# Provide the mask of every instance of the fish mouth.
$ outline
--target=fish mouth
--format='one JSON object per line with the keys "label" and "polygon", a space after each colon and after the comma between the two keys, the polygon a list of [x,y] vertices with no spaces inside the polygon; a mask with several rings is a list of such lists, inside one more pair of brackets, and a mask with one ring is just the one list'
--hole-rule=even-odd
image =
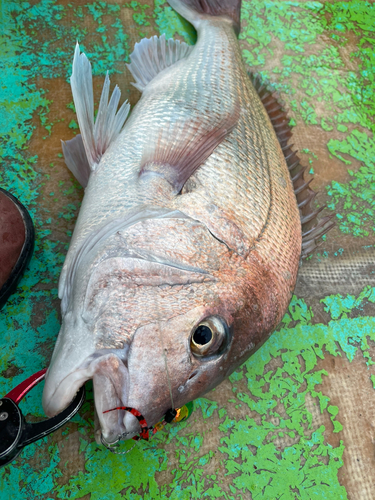
{"label": "fish mouth", "polygon": [[110,445],[119,441],[129,439],[140,433],[141,427],[136,417],[132,414],[123,410],[109,411],[115,408],[127,406],[129,382],[129,375],[126,360],[121,359],[119,354],[111,352],[106,354],[96,353],[85,360],[82,367],[72,372],[61,381],[56,384],[53,370],[47,373],[45,386],[43,394],[43,407],[46,415],[51,417],[63,411],[71,402],[82,385],[89,379],[93,380],[95,406],[100,424],[102,437],[106,444]]}

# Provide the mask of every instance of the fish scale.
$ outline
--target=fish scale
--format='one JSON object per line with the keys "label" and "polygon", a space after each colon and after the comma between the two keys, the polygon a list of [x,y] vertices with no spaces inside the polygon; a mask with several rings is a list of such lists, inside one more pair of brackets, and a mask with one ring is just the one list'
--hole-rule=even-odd
{"label": "fish scale", "polygon": [[[171,5],[197,28],[198,43],[192,48],[182,43],[155,37],[136,45],[128,66],[142,95],[122,129],[126,111],[117,112],[108,102],[109,79],[105,85],[95,126],[91,102],[85,107],[92,86],[90,64],[76,46],[71,83],[82,136],[63,144],[67,165],[85,184],[85,194],[59,284],[59,295],[62,300],[62,326],[47,376],[43,402],[46,413],[52,415],[67,405],[78,388],[89,378],[93,378],[96,407],[105,443],[113,443],[123,438],[129,439],[139,432],[139,424],[131,413],[124,415],[109,410],[121,407],[135,408],[151,426],[160,421],[173,404],[179,407],[215,387],[265,341],[280,320],[289,302],[296,278],[301,252],[301,226],[299,209],[283,151],[266,108],[275,99],[253,86],[244,66],[236,36],[240,5],[239,0],[205,0],[170,0]],[[279,133],[288,135],[283,114]],[[206,331],[204,346],[198,332]]]}

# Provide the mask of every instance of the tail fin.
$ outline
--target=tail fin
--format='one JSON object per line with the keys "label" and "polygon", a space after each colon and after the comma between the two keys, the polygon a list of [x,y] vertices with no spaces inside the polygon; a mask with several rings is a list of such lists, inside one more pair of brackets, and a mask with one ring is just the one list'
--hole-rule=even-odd
{"label": "tail fin", "polygon": [[168,0],[168,3],[182,16],[190,22],[196,27],[196,23],[204,16],[224,16],[230,18],[233,22],[233,23],[237,36],[240,31],[240,20],[241,0]]}

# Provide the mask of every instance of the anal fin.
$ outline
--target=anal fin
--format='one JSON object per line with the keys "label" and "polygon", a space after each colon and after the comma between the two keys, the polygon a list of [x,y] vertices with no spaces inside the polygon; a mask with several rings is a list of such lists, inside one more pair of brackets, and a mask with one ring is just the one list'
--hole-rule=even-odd
{"label": "anal fin", "polygon": [[285,158],[291,176],[300,214],[302,229],[302,249],[301,254],[302,258],[308,257],[320,243],[322,236],[328,232],[335,224],[333,220],[334,215],[327,216],[317,221],[317,215],[326,207],[324,206],[316,210],[312,207],[312,203],[317,193],[310,188],[310,184],[313,178],[305,182],[304,173],[308,169],[300,164],[300,159],[297,154],[297,151],[293,150],[293,144],[289,146],[288,142],[292,135],[292,133],[287,112],[285,110],[277,93],[269,89],[269,83],[262,81],[260,77],[249,72],[250,78],[267,112],[275,131]]}

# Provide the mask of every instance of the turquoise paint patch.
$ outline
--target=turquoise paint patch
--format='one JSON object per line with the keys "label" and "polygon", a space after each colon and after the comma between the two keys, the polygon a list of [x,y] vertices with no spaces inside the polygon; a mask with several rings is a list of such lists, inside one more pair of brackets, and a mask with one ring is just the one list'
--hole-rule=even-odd
{"label": "turquoise paint patch", "polygon": [[[131,8],[136,12],[132,15],[134,22],[138,25],[142,27],[150,26],[150,24],[149,20],[151,19],[151,15],[148,14],[150,7],[148,4],[144,5],[136,1],[133,1],[125,5]],[[140,37],[144,36],[140,32]]]}
{"label": "turquoise paint patch", "polygon": [[[304,307],[294,317],[298,324],[292,329],[282,329],[267,340],[267,348],[259,350],[245,365],[243,370],[248,380],[248,394],[237,393],[237,398],[262,416],[261,424],[248,417],[242,421],[236,421],[226,418],[221,427],[222,432],[233,431],[221,440],[223,446],[220,451],[227,453],[229,458],[226,464],[228,475],[234,475],[233,485],[246,497],[250,491],[253,498],[278,498],[291,488],[302,498],[310,499],[312,494],[319,498],[324,497],[342,499],[347,498],[345,490],[337,481],[335,477],[338,469],[342,464],[343,442],[336,449],[324,443],[324,426],[314,429],[312,415],[304,403],[308,393],[319,402],[320,411],[327,410],[331,417],[334,432],[341,432],[342,424],[335,419],[339,416],[339,408],[328,404],[330,399],[316,389],[323,377],[329,375],[323,370],[319,372],[314,371],[319,358],[324,359],[323,347],[334,356],[340,355],[336,342],[351,361],[360,348],[365,358],[369,358],[368,339],[375,340],[374,318],[358,318],[348,319],[345,315],[362,304],[365,299],[373,301],[373,288],[367,288],[357,297],[349,297],[349,303],[339,302],[340,296],[323,299],[324,303],[331,304],[333,300],[337,301],[335,308],[327,308],[335,319],[341,316],[341,320],[331,321],[328,325],[318,324],[309,324],[313,315]],[[275,436],[289,430],[300,436],[298,443],[280,450],[274,442]],[[266,367],[272,358],[281,358],[283,365],[275,371],[267,371]],[[304,302],[295,298],[289,309],[295,310],[294,304]],[[288,324],[291,319],[288,313],[283,322]],[[322,461],[323,457],[329,457],[328,466]],[[311,446],[315,447],[315,452],[311,452]],[[237,465],[241,458],[241,468]],[[269,389],[263,390],[267,383]],[[374,362],[370,358],[368,365]]]}
{"label": "turquoise paint patch", "polygon": [[358,130],[353,130],[343,141],[331,140],[328,143],[328,149],[335,156],[342,160],[345,164],[350,165],[351,161],[346,157],[350,156],[362,162],[364,165],[356,172],[349,169],[348,172],[352,178],[349,182],[344,184],[333,181],[327,189],[328,195],[332,198],[328,207],[335,211],[338,211],[339,227],[343,233],[350,234],[361,237],[373,235],[375,230],[375,186],[374,182],[375,174],[375,142],[372,136]]}
{"label": "turquoise paint patch", "polygon": [[183,18],[178,14],[169,6],[168,6],[164,0],[155,0],[154,4],[155,6],[154,15],[160,34],[166,33],[166,39],[173,38],[176,33],[184,38],[185,42],[193,46],[196,42],[196,33],[193,27]]}
{"label": "turquoise paint patch", "polygon": [[344,297],[340,294],[327,297],[320,301],[325,304],[325,311],[329,313],[333,319],[338,319],[341,317],[346,318],[348,313],[349,313],[354,309],[358,309],[363,307],[363,302],[367,300],[373,304],[375,301],[375,289],[369,286],[360,294],[358,298],[351,295]]}

